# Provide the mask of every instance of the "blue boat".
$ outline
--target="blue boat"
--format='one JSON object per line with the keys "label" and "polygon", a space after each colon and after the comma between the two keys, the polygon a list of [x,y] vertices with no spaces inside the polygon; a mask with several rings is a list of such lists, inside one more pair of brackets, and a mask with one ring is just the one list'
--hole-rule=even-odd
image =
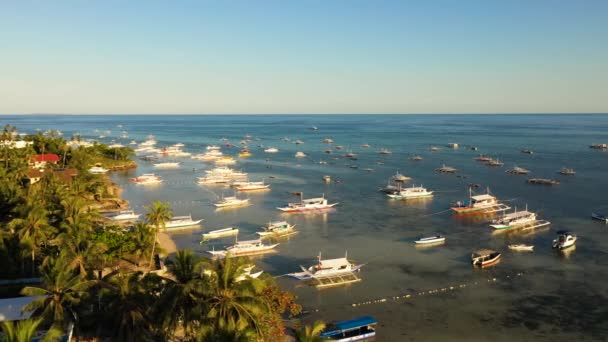
{"label": "blue boat", "polygon": [[323,333],[320,334],[320,337],[327,340],[347,342],[352,341],[358,341],[374,337],[376,333],[375,330],[377,322],[372,316],[364,316],[356,319],[334,323],[328,326]]}
{"label": "blue boat", "polygon": [[607,223],[608,223],[608,217],[602,214],[596,213],[592,213],[591,215],[593,219],[599,220],[604,222]]}

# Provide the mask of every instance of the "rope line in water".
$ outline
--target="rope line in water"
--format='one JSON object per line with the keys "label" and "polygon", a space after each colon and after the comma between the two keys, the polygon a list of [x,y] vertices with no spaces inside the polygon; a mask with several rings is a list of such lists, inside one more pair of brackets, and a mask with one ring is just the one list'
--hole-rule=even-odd
{"label": "rope line in water", "polygon": [[414,299],[418,297],[441,294],[483,284],[494,284],[503,281],[509,281],[524,275],[524,272],[519,272],[512,276],[508,275],[501,279],[497,277],[489,278],[484,282],[479,280],[468,283],[457,284],[449,286],[427,290],[426,291],[414,292],[401,295],[385,297],[351,304],[348,306],[357,307],[374,304],[379,304],[391,302],[397,302],[400,300]]}

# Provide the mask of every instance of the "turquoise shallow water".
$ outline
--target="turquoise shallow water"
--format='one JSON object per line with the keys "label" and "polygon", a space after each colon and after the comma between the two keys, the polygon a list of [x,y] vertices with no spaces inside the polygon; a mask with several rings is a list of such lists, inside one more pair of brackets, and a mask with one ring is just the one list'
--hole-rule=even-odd
{"label": "turquoise shallow water", "polygon": [[[102,141],[114,140],[125,143],[155,134],[160,146],[181,142],[187,151],[198,153],[208,144],[218,144],[223,136],[237,146],[247,133],[256,139],[250,145],[253,156],[240,161],[235,167],[249,172],[252,179],[264,178],[273,185],[270,192],[248,194],[254,205],[241,209],[216,212],[211,204],[221,193],[232,194],[219,187],[201,187],[194,182],[209,166],[186,158],[179,170],[155,170],[143,160],[137,170],[113,174],[111,178],[125,188],[124,196],[138,212],[154,198],[170,202],[176,215],[188,214],[205,219],[202,229],[172,234],[179,247],[204,252],[199,243],[201,231],[236,225],[242,230],[241,239],[250,238],[266,221],[284,218],[297,225],[300,233],[282,242],[274,253],[255,260],[259,267],[276,276],[299,270],[298,265],[310,265],[321,250],[326,258],[341,257],[347,250],[350,259],[367,264],[359,275],[363,281],[347,287],[317,290],[289,278],[277,278],[283,287],[297,293],[311,319],[337,320],[372,314],[380,321],[378,341],[436,340],[603,340],[608,332],[608,226],[590,219],[592,210],[608,213],[607,182],[608,153],[588,148],[591,143],[608,142],[608,115],[480,115],[184,116],[1,116],[0,124],[14,124],[22,131],[61,129],[67,137],[76,132],[88,137],[107,135]],[[465,198],[469,182],[491,187],[492,192],[512,206],[527,207],[553,223],[549,229],[530,234],[493,234],[484,221],[458,218],[446,211],[450,203]],[[412,202],[392,201],[377,191],[398,170],[436,192],[434,198]],[[297,199],[289,193],[298,191],[311,198],[323,194],[341,204],[332,212],[322,214],[284,215],[274,208]],[[477,248],[493,248],[504,253],[500,264],[484,271],[471,268],[469,254]],[[575,250],[566,255],[552,252],[550,244],[558,229],[571,229],[580,236]],[[558,178],[562,184],[553,187],[525,184],[526,177],[503,172],[515,164],[531,170],[530,177]],[[422,249],[413,247],[414,238],[439,231],[449,239],[444,246]],[[129,178],[149,171],[162,175],[166,182],[159,187],[141,187],[130,184]],[[505,162],[503,168],[491,168],[472,160],[478,153],[487,153]],[[524,242],[536,245],[534,253],[508,252],[507,244]],[[322,140],[328,136],[345,149],[327,155]],[[458,168],[461,177],[433,172],[443,163]],[[578,173],[570,178],[556,173],[563,167],[573,167]],[[341,157],[348,149],[360,155],[356,162]],[[280,148],[278,154],[264,154],[260,145]],[[302,146],[281,140],[282,136],[305,141]],[[310,157],[297,160],[293,156],[296,151],[305,151]],[[383,157],[376,150],[389,147],[394,153]],[[335,182],[325,185],[321,176],[330,174]],[[425,158],[417,163],[407,159],[415,153]],[[445,145],[454,141],[463,147],[452,150]],[[224,153],[235,155],[239,148],[223,148]],[[122,130],[128,131],[129,139],[118,139]],[[536,151],[531,155],[520,153],[524,147]],[[431,144],[442,148],[437,152],[429,152]],[[464,148],[471,145],[479,147],[478,152]],[[372,145],[368,150],[360,147],[363,142]],[[217,242],[217,248],[231,239]],[[392,299],[409,294],[411,298]],[[307,129],[317,125],[317,132]]]}

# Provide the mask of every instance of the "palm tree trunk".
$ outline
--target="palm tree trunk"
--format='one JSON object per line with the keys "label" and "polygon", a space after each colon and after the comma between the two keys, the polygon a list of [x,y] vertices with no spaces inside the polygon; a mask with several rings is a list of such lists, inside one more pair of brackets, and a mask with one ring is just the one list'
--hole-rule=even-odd
{"label": "palm tree trunk", "polygon": [[32,248],[32,277],[35,276],[35,252]]}
{"label": "palm tree trunk", "polygon": [[153,244],[150,258],[149,269],[148,271],[150,272],[152,270],[152,266],[154,255],[155,247],[157,240],[158,229],[156,229],[155,232],[155,238]]}

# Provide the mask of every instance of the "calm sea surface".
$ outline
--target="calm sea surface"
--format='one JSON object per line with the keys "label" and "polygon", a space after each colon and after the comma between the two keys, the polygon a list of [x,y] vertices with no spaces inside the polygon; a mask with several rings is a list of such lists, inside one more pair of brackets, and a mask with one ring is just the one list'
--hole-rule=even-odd
{"label": "calm sea surface", "polygon": [[[608,333],[608,225],[589,219],[592,211],[608,213],[608,153],[588,148],[591,143],[608,143],[608,115],[390,115],[164,116],[0,116],[0,124],[15,124],[21,132],[59,128],[68,139],[74,132],[90,138],[106,135],[101,141],[127,143],[154,134],[160,147],[182,142],[188,152],[201,153],[207,144],[220,144],[223,137],[238,147],[222,147],[225,154],[236,155],[245,134],[254,137],[250,145],[253,156],[239,161],[235,168],[248,172],[252,180],[264,179],[273,185],[270,192],[248,194],[254,204],[244,208],[216,212],[212,204],[220,196],[233,194],[222,187],[196,185],[196,178],[213,166],[183,157],[180,170],[154,170],[151,164],[141,160],[137,169],[110,175],[125,190],[123,195],[138,212],[143,212],[143,206],[156,199],[170,202],[175,214],[205,219],[203,228],[172,234],[178,246],[199,252],[231,243],[230,239],[200,247],[200,232],[236,225],[241,231],[240,239],[254,238],[254,233],[267,221],[283,219],[296,224],[300,233],[280,242],[276,252],[255,260],[258,267],[277,277],[314,263],[319,251],[327,258],[341,257],[347,252],[351,260],[366,264],[358,275],[363,280],[350,286],[319,290],[284,276],[277,278],[282,287],[297,294],[310,319],[341,320],[370,314],[379,320],[378,341],[441,340],[479,341],[484,340],[605,340]],[[528,233],[493,234],[484,220],[459,218],[446,211],[452,202],[466,198],[469,183],[480,184],[479,192],[489,186],[493,194],[513,207],[528,208],[552,223],[549,229]],[[397,170],[413,178],[412,182],[436,191],[434,198],[421,201],[392,201],[378,191]],[[305,198],[324,195],[332,202],[340,203],[332,213],[283,215],[275,208],[298,199],[290,194],[303,190]],[[504,253],[501,264],[485,270],[471,268],[470,253],[478,248],[491,248]],[[579,235],[576,249],[566,254],[553,251],[550,243],[559,229],[570,229]],[[531,170],[530,177],[553,178],[562,182],[557,187],[526,184],[527,176],[510,175],[504,171],[516,165]],[[416,238],[438,232],[448,237],[446,245],[421,249],[412,243]],[[160,174],[166,182],[156,187],[134,186],[128,178],[150,172]],[[472,159],[479,153],[489,154],[505,162],[503,167],[491,168]],[[513,243],[535,244],[534,253],[510,252],[506,245]],[[439,174],[433,170],[445,163],[460,170],[457,175]],[[563,166],[576,169],[576,176],[563,176],[557,173]],[[360,159],[351,161],[341,157],[351,149]],[[324,149],[344,145],[344,150],[325,155]],[[281,152],[268,155],[261,150],[274,145]],[[380,148],[389,148],[394,154],[383,156],[377,153]],[[296,150],[309,154],[305,159],[293,158]],[[321,177],[329,174],[335,182],[326,185]],[[417,162],[408,160],[415,153],[425,158]],[[461,145],[458,150],[445,147],[452,141]],[[336,142],[331,146],[321,143],[327,136]],[[523,148],[535,151],[532,155],[520,153]],[[430,152],[430,145],[442,147],[440,151]],[[128,132],[129,139],[119,139],[122,131]],[[367,150],[360,147],[365,143],[372,145]],[[292,143],[297,139],[304,141],[302,145]],[[478,146],[477,152],[466,146]]]}

